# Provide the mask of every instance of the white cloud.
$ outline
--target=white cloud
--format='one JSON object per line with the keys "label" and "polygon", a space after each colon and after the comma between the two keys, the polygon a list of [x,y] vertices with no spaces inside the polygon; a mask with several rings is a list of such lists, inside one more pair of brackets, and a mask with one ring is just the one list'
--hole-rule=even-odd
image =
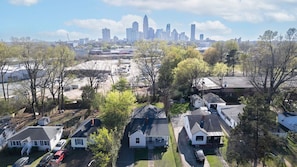
{"label": "white cloud", "polygon": [[[143,17],[135,15],[125,15],[118,21],[107,19],[76,19],[66,22],[66,25],[71,26],[76,26],[78,27],[92,32],[89,33],[96,34],[98,38],[102,36],[102,28],[106,28],[110,29],[112,38],[115,35],[122,38],[125,37],[126,32],[126,28],[128,28],[132,27],[132,22],[137,21],[139,25],[139,31],[142,31],[142,27]],[[149,26],[155,29],[157,26],[154,20],[153,20],[149,18]]]}
{"label": "white cloud", "polygon": [[[287,21],[292,21],[292,19],[296,19],[295,8],[296,0],[232,0],[213,0],[209,1],[201,0],[144,0],[103,0],[103,2],[116,6],[126,6],[135,7],[139,9],[147,11],[156,10],[166,10],[171,9],[184,12],[193,13],[202,16],[214,16],[223,18],[229,21],[244,21],[256,23],[266,20]],[[287,15],[289,17],[271,15],[270,13],[277,13],[280,11],[286,11],[287,13],[283,13],[283,15]],[[287,14],[291,12],[291,15]]]}
{"label": "white cloud", "polygon": [[43,38],[55,40],[68,40],[68,36],[70,39],[71,40],[75,40],[81,38],[89,37],[90,36],[89,34],[85,34],[80,32],[70,31],[68,31],[64,29],[60,29],[52,32],[42,32],[38,34],[43,37]]}
{"label": "white cloud", "polygon": [[199,32],[207,33],[218,34],[229,34],[233,31],[231,29],[227,27],[222,23],[219,21],[207,21],[205,22],[195,22],[191,23],[196,25],[196,31]]}
{"label": "white cloud", "polygon": [[276,12],[272,13],[268,13],[267,16],[268,16],[274,20],[281,22],[282,21],[294,21],[296,18],[296,16],[289,14],[281,12]]}
{"label": "white cloud", "polygon": [[21,5],[30,6],[35,4],[38,3],[39,0],[9,0],[10,3],[14,5]]}

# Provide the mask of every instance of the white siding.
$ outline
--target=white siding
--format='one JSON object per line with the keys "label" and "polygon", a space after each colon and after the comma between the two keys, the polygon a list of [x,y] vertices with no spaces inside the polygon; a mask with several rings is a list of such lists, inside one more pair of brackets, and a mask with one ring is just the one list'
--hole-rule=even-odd
{"label": "white siding", "polygon": [[[142,131],[139,130],[135,132],[129,136],[129,146],[132,147],[137,147],[142,148],[146,147],[146,138],[142,132]],[[136,142],[139,138],[139,143],[136,143]]]}
{"label": "white siding", "polygon": [[[200,131],[195,134],[193,134],[191,139],[192,141],[192,145],[205,145],[207,140],[207,134],[203,133],[205,132]],[[196,140],[197,135],[198,136],[203,136],[203,140],[199,141]]]}
{"label": "white siding", "polygon": [[186,115],[184,118],[184,127],[188,136],[189,139],[192,139],[192,135],[189,123],[188,117]]}
{"label": "white siding", "polygon": [[74,148],[87,148],[87,142],[88,144],[87,139],[88,138],[81,138],[83,137],[78,138],[72,137],[71,140],[71,147]]}

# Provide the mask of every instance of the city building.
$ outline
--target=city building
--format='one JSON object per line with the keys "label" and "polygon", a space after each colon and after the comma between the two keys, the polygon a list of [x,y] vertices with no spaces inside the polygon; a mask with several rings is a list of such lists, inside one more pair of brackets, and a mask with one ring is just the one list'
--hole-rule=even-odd
{"label": "city building", "polygon": [[143,31],[144,39],[148,39],[148,35],[149,27],[148,22],[148,18],[145,14],[143,21]]}
{"label": "city building", "polygon": [[167,24],[166,29],[166,40],[170,40],[171,38],[170,34],[171,30],[170,28],[170,24]]}
{"label": "city building", "polygon": [[195,33],[196,29],[195,28],[195,24],[191,24],[191,36],[190,41],[193,41],[191,42],[195,41]]}
{"label": "city building", "polygon": [[200,41],[204,40],[204,34],[200,34]]}
{"label": "city building", "polygon": [[105,42],[110,42],[110,38],[111,40],[110,35],[110,29],[105,28],[103,29],[102,30],[102,41]]}

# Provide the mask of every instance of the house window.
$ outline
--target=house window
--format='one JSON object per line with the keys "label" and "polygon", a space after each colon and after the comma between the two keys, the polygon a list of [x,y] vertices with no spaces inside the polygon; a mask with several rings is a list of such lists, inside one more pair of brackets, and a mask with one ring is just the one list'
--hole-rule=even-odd
{"label": "house window", "polygon": [[40,145],[43,146],[44,145],[44,141],[40,141]]}
{"label": "house window", "polygon": [[44,141],[44,145],[49,145],[49,141]]}
{"label": "house window", "polygon": [[203,141],[204,137],[202,136],[196,136],[196,141]]}
{"label": "house window", "polygon": [[75,145],[83,145],[83,139],[75,139]]}
{"label": "house window", "polygon": [[136,143],[140,143],[140,138],[136,138]]}
{"label": "house window", "polygon": [[34,145],[37,146],[38,146],[38,142],[36,141],[34,141]]}

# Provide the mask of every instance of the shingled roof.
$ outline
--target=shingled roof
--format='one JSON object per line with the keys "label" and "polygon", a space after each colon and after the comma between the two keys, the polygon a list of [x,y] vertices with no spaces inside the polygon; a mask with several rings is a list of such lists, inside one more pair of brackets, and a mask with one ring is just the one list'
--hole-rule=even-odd
{"label": "shingled roof", "polygon": [[53,139],[56,135],[63,127],[61,126],[27,126],[27,127],[21,130],[9,138],[8,140],[23,140],[29,137],[32,140],[49,140]]}
{"label": "shingled roof", "polygon": [[219,136],[223,135],[221,126],[220,125],[218,118],[218,116],[214,114],[209,114],[207,115],[187,115],[188,118],[191,131],[192,134],[194,134],[201,130],[206,133],[209,135],[207,136],[215,136],[219,135]]}
{"label": "shingled roof", "polygon": [[130,134],[131,134],[139,130],[141,130],[147,137],[154,136],[169,136],[168,123],[167,119],[166,118],[150,119],[145,119],[135,118],[130,124]]}
{"label": "shingled roof", "polygon": [[98,128],[99,127],[101,126],[101,121],[98,119],[93,118],[85,120],[84,124],[83,122],[82,124],[75,132],[72,136],[73,137],[87,137],[91,134],[95,132]]}

